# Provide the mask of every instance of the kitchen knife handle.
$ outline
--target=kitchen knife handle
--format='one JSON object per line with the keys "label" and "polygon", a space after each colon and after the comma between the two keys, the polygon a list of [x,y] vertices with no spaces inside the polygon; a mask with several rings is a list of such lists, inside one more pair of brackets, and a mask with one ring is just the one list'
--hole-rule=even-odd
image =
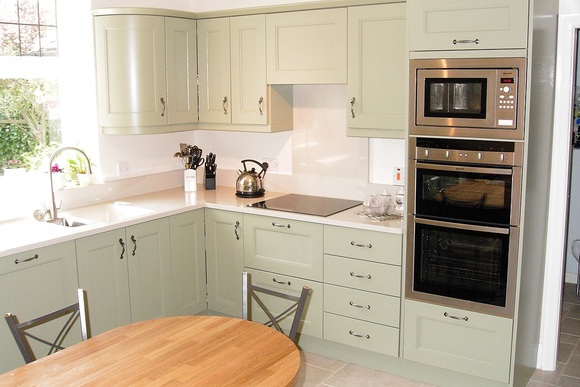
{"label": "kitchen knife handle", "polygon": [[259,112],[260,116],[263,116],[263,110],[262,106],[263,102],[263,97],[260,97],[258,101]]}
{"label": "kitchen knife handle", "polygon": [[166,105],[165,101],[163,97],[162,98],[161,96],[160,101],[163,107],[161,115],[163,117],[165,115]]}

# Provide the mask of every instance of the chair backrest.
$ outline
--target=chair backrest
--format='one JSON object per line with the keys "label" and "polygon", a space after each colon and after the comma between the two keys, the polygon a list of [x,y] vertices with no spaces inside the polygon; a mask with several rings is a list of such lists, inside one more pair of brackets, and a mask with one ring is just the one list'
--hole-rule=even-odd
{"label": "chair backrest", "polygon": [[[83,341],[90,338],[90,328],[89,323],[86,290],[78,289],[77,294],[79,300],[75,303],[60,309],[24,322],[19,322],[16,315],[9,313],[5,314],[5,319],[26,363],[29,363],[36,360],[36,357],[27,338],[31,338],[50,347],[47,356],[63,348],[62,344],[67,335],[76,322],[80,319],[81,333],[81,337]],[[37,336],[27,330],[60,318],[66,316],[66,321],[60,331],[52,341],[47,340]]]}
{"label": "chair backrest", "polygon": [[[267,316],[268,321],[264,322],[264,325],[270,326],[287,335],[292,341],[296,342],[297,331],[305,309],[306,302],[311,288],[304,286],[301,291],[299,296],[289,294],[250,284],[250,273],[243,272],[243,288],[242,311],[242,318],[246,320],[251,319],[249,310],[251,299],[254,299]],[[258,295],[263,294],[280,298],[290,301],[290,305],[284,310],[280,312],[271,312],[272,306],[269,308],[263,300]],[[283,319],[290,318],[293,313],[292,323],[290,329],[287,334],[281,327],[280,323]]]}

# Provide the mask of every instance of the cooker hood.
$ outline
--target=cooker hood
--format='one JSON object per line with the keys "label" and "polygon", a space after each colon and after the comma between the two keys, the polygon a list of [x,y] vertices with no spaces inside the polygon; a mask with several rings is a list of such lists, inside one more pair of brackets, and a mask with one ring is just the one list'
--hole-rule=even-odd
{"label": "cooker hood", "polygon": [[359,205],[363,202],[360,201],[314,196],[295,194],[288,194],[286,195],[246,205],[249,207],[261,208],[280,211],[325,217],[335,214]]}

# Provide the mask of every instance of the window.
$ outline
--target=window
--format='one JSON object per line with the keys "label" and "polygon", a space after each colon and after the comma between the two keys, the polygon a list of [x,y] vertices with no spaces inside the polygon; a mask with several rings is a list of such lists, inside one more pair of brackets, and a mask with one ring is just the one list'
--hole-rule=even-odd
{"label": "window", "polygon": [[58,56],[59,52],[57,23],[56,0],[0,0],[0,11],[0,73],[0,167],[5,175],[7,169],[16,169],[20,168],[37,169],[45,156],[55,149],[61,140],[58,77]]}

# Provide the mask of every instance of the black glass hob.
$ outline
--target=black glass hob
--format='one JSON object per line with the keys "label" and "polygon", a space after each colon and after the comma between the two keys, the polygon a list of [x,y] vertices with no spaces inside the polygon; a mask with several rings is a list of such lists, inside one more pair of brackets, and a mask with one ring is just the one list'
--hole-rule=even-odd
{"label": "black glass hob", "polygon": [[289,194],[279,197],[265,200],[246,205],[249,207],[259,208],[318,216],[326,217],[351,208],[360,205],[362,201],[314,196],[295,194]]}

